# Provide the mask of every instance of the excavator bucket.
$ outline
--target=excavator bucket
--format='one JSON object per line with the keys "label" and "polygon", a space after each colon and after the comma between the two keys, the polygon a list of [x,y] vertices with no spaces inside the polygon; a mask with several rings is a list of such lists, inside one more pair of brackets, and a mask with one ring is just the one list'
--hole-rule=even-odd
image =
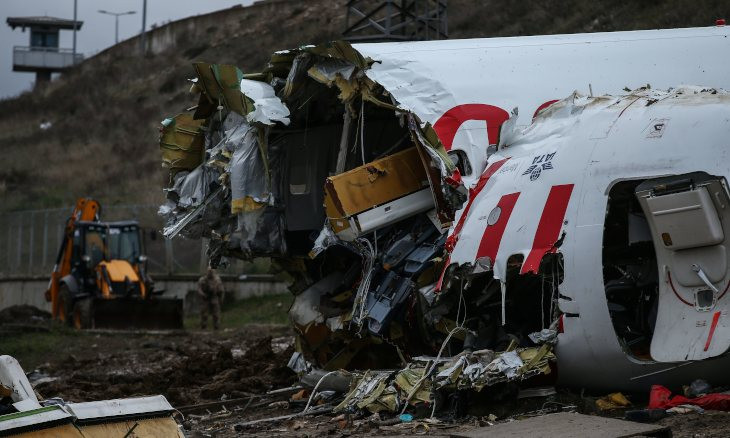
{"label": "excavator bucket", "polygon": [[183,300],[175,298],[154,298],[150,299],[120,298],[109,299],[97,298],[91,304],[91,316],[90,327],[94,328],[111,329],[183,329]]}

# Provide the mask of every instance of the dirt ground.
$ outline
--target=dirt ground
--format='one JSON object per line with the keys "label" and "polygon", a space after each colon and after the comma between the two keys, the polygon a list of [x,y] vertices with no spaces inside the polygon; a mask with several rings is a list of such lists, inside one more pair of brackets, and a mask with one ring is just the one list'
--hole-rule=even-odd
{"label": "dirt ground", "polygon": [[[313,403],[315,411],[326,411],[319,414],[248,424],[253,421],[294,415],[303,411],[310,393],[296,388],[297,376],[285,366],[294,350],[294,339],[289,326],[270,324],[249,324],[243,327],[216,332],[195,330],[162,332],[121,331],[68,331],[50,323],[47,314],[27,308],[0,311],[0,354],[13,350],[39,394],[45,398],[60,397],[67,401],[87,401],[145,395],[163,394],[180,412],[175,416],[190,437],[278,436],[297,437],[323,436],[412,435],[446,436],[494,424],[553,412],[570,411],[595,414],[595,397],[564,390],[550,396],[517,400],[515,391],[502,390],[500,395],[466,400],[467,409],[460,413],[458,419],[441,416],[440,420],[422,420],[431,412],[417,413],[412,422],[402,422],[391,416],[363,416],[335,415],[328,411],[328,404]],[[658,424],[671,427],[673,437],[709,438],[730,436],[730,413],[708,411],[703,414],[687,414],[664,418]],[[628,397],[635,403],[632,409],[642,409],[646,401],[639,394]],[[40,345],[44,350],[39,358],[31,354],[33,343],[45,339]],[[6,341],[14,338],[29,349],[19,349]],[[622,418],[622,410],[604,415]]]}
{"label": "dirt ground", "polygon": [[730,436],[730,412],[707,411],[703,414],[693,413],[668,417],[659,421],[658,424],[670,427],[674,438],[725,438]]}
{"label": "dirt ground", "polygon": [[65,400],[82,401],[124,397],[135,395],[164,394],[175,407],[248,396],[291,385],[296,381],[296,376],[285,366],[293,351],[293,340],[285,326],[266,326],[256,325],[246,329],[219,332],[123,333],[96,333],[84,338],[84,348],[54,358],[38,367],[39,374],[56,380],[38,384],[35,389],[46,397],[60,397]]}

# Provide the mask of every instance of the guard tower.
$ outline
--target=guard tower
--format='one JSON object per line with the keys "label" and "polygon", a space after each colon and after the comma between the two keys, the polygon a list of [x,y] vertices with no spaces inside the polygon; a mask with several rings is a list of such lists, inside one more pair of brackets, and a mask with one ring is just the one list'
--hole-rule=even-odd
{"label": "guard tower", "polygon": [[348,0],[346,4],[347,11],[346,20],[346,29],[343,33],[344,39],[354,42],[377,42],[448,39],[447,8],[447,0]]}
{"label": "guard tower", "polygon": [[7,17],[7,24],[13,29],[20,27],[24,32],[26,28],[30,28],[30,39],[29,46],[14,46],[13,51],[13,71],[22,72],[36,72],[36,84],[49,81],[52,73],[62,71],[83,60],[83,55],[74,53],[73,49],[59,47],[59,30],[79,30],[84,22],[44,16],[36,17]]}

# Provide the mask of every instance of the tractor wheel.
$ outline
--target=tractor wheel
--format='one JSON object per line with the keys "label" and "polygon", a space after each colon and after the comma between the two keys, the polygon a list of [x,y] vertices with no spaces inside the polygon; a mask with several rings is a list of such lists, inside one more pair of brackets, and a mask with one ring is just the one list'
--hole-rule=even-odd
{"label": "tractor wheel", "polygon": [[71,293],[67,285],[62,283],[59,288],[59,310],[58,314],[59,320],[70,326],[72,325],[72,317],[71,319],[73,305],[73,301]]}
{"label": "tractor wheel", "polygon": [[91,307],[92,303],[92,298],[86,298],[77,301],[74,305],[73,310],[73,326],[77,329],[85,329],[92,328],[92,311]]}

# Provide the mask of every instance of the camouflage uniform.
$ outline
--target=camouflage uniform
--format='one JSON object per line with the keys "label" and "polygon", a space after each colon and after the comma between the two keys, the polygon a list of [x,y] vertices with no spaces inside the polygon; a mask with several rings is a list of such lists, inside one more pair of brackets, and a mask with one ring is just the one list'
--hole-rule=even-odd
{"label": "camouflage uniform", "polygon": [[223,292],[223,285],[220,278],[213,269],[208,269],[207,273],[198,280],[198,293],[201,299],[201,329],[207,329],[208,316],[212,314],[213,326],[215,330],[219,330],[220,314],[220,304],[222,300]]}

